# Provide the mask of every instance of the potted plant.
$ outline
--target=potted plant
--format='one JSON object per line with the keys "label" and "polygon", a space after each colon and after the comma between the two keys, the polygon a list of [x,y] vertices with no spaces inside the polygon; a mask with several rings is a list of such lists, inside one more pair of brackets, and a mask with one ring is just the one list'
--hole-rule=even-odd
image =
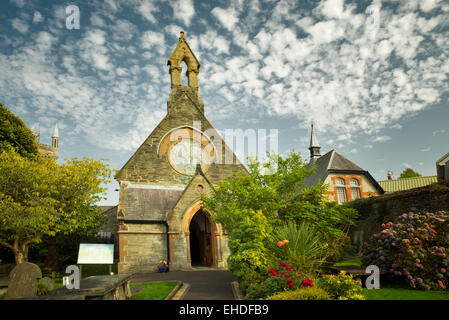
{"label": "potted plant", "polygon": [[160,260],[159,265],[158,263],[158,268],[160,273],[167,272],[168,268],[168,264],[167,264],[166,260]]}

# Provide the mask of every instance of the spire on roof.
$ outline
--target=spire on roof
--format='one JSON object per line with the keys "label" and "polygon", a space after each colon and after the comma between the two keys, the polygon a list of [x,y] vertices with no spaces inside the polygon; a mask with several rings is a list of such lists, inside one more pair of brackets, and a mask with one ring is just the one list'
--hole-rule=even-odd
{"label": "spire on roof", "polygon": [[311,124],[311,133],[309,151],[310,149],[310,160],[311,162],[315,162],[321,156],[320,153],[320,146],[316,137],[313,125],[313,121]]}
{"label": "spire on roof", "polygon": [[320,146],[316,137],[313,125],[313,121],[312,120],[311,127],[311,134],[310,143],[310,147],[320,147]]}

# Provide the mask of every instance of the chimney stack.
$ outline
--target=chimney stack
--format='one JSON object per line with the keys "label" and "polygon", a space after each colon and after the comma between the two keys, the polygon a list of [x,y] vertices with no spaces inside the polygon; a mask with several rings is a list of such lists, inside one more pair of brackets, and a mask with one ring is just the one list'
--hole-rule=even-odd
{"label": "chimney stack", "polygon": [[392,180],[392,172],[390,171],[388,171],[387,175],[387,179],[390,180]]}

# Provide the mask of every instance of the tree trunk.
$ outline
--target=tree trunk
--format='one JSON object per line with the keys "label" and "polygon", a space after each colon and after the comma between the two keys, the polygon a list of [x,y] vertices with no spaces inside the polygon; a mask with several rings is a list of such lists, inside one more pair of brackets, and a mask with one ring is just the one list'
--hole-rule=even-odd
{"label": "tree trunk", "polygon": [[17,265],[23,262],[27,262],[28,260],[28,246],[23,245],[19,250],[19,247],[13,249],[15,260],[16,265]]}
{"label": "tree trunk", "polygon": [[46,271],[50,272],[54,271],[58,271],[60,262],[59,263],[59,258],[58,256],[56,238],[52,238],[49,242],[48,246],[48,250],[46,258],[44,262],[44,267]]}
{"label": "tree trunk", "polygon": [[11,244],[4,242],[0,242],[0,245],[4,246],[12,250],[12,251],[14,255],[16,265],[17,265],[23,262],[28,262],[28,256],[29,246],[33,243],[38,241],[42,238],[43,234],[39,233],[32,238],[28,240],[24,240],[24,242],[23,243],[19,243],[19,239],[15,238],[13,244]]}

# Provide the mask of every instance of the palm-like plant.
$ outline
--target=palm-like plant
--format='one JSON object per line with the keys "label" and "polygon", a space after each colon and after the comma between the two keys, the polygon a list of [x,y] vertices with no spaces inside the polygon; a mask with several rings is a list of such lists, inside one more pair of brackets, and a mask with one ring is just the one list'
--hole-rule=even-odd
{"label": "palm-like plant", "polygon": [[[274,231],[272,240],[273,246],[273,251],[275,255],[279,260],[288,262],[290,265],[306,275],[311,275],[317,271],[325,260],[327,251],[328,252],[326,243],[322,243],[319,235],[314,229],[304,222],[299,225],[293,222],[289,222],[279,227]],[[286,242],[283,240],[289,240]]]}

